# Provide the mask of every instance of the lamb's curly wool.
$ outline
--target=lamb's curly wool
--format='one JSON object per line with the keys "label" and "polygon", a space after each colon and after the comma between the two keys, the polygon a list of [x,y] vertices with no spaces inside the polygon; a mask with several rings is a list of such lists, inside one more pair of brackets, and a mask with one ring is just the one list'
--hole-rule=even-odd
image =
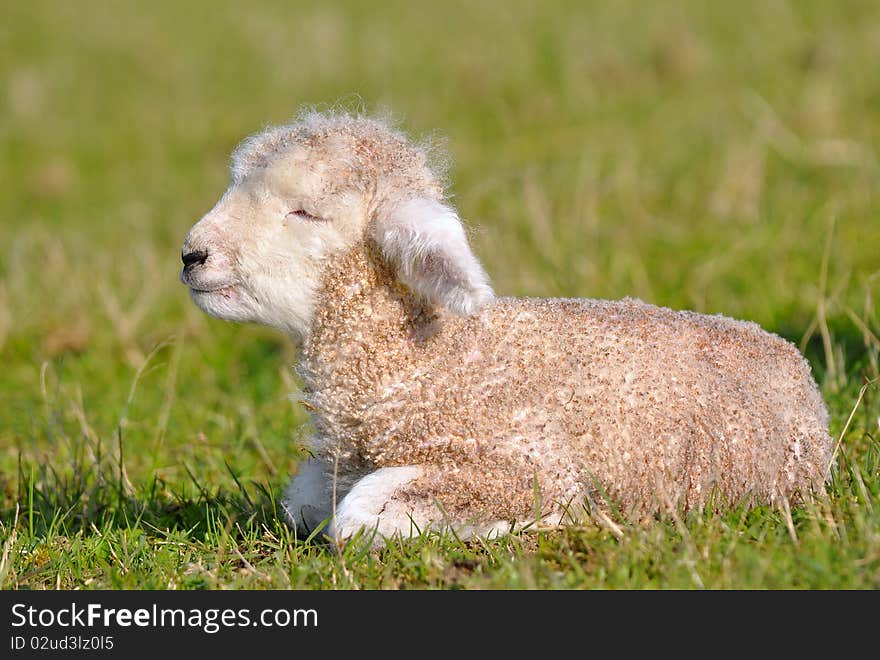
{"label": "lamb's curly wool", "polygon": [[473,317],[463,318],[419,303],[393,279],[366,245],[359,245],[328,269],[313,328],[303,349],[300,371],[322,445],[321,451],[338,458],[337,477],[346,483],[380,466],[432,465],[436,468],[401,491],[400,497],[438,502],[453,519],[526,519],[534,512],[536,492],[545,514],[564,504],[579,503],[590,492],[600,488],[626,509],[703,504],[715,488],[726,502],[765,501],[820,487],[831,455],[826,412],[805,360],[791,344],[751,323],[658,307],[632,299],[620,301],[500,298]]}
{"label": "lamb's curly wool", "polygon": [[299,345],[305,404],[315,425],[314,460],[304,465],[288,491],[287,505],[294,522],[307,528],[332,515],[331,534],[344,539],[363,527],[375,527],[380,536],[449,524],[462,534],[502,531],[538,518],[552,522],[583,516],[584,505],[613,501],[626,512],[641,514],[667,507],[719,506],[801,497],[822,486],[830,469],[831,447],[827,411],[805,360],[791,344],[751,323],[657,307],[632,299],[620,301],[494,298],[487,277],[469,248],[458,216],[444,200],[442,182],[423,150],[380,122],[362,117],[310,114],[292,125],[270,129],[244,142],[234,154],[230,190],[186,237],[183,279],[200,307],[221,318],[258,321],[285,330]]}
{"label": "lamb's curly wool", "polygon": [[443,180],[428,152],[428,145],[414,145],[400,132],[390,129],[387,124],[370,118],[312,112],[304,114],[296,123],[267,129],[244,140],[233,153],[231,171],[233,183],[239,183],[248,176],[265,168],[291,148],[306,147],[315,158],[315,165],[319,162],[333,171],[333,176],[326,179],[328,190],[353,186],[363,191],[378,191],[380,178],[383,184],[381,192],[384,196],[410,197],[416,194],[426,194],[439,198],[443,192]]}

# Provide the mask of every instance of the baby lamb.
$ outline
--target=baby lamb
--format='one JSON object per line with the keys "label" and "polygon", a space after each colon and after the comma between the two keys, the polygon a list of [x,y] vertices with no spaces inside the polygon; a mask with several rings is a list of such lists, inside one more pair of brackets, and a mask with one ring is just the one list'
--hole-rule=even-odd
{"label": "baby lamb", "polygon": [[340,543],[364,531],[375,545],[389,537],[450,528],[461,537],[498,534],[533,524],[553,526],[582,519],[610,505],[637,517],[663,510],[796,501],[825,486],[832,454],[827,410],[804,358],[791,344],[749,322],[657,307],[637,300],[496,298],[426,150],[380,121],[362,116],[311,113],[288,125],[269,128],[245,140],[232,155],[230,186],[214,207],[190,230],[183,244],[181,277],[199,308],[220,319],[265,324],[288,334],[297,345],[304,402],[314,424],[313,457],[302,464],[286,493],[285,506],[294,526],[307,532],[329,519],[325,532]]}

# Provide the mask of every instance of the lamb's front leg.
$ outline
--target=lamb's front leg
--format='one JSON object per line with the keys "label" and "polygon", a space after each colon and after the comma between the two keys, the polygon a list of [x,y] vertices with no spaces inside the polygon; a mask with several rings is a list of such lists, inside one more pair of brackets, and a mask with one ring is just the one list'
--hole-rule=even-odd
{"label": "lamb's front leg", "polygon": [[452,528],[460,538],[468,538],[475,535],[490,536],[509,532],[512,526],[510,521],[491,519],[484,521],[466,516],[452,520],[433,495],[422,493],[420,485],[433,476],[437,468],[422,466],[382,467],[358,480],[337,506],[333,522],[328,532],[337,542],[344,542],[362,530],[365,538],[370,538],[374,548],[383,545],[384,539],[399,536],[405,538],[413,537],[430,529]]}
{"label": "lamb's front leg", "polygon": [[321,523],[332,515],[332,476],[325,462],[318,459],[312,458],[300,464],[299,471],[285,491],[283,506],[293,526],[301,533],[309,534],[317,528]]}

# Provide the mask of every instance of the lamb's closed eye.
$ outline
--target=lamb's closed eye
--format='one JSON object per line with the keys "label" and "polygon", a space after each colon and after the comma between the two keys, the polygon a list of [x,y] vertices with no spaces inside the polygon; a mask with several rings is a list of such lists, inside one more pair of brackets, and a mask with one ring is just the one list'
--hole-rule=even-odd
{"label": "lamb's closed eye", "polygon": [[312,214],[302,209],[295,209],[288,212],[285,217],[290,220],[318,223],[326,222],[326,219]]}
{"label": "lamb's closed eye", "polygon": [[[246,140],[234,153],[230,189],[185,238],[182,277],[199,307],[220,318],[261,323],[282,330],[298,344],[304,403],[315,426],[314,456],[290,486],[286,505],[293,522],[308,531],[335,514],[325,529],[342,541],[366,526],[377,544],[384,537],[451,525],[459,536],[503,533],[515,527],[580,520],[610,505],[637,517],[660,509],[773,503],[823,488],[833,460],[827,410],[805,360],[793,345],[749,322],[660,308],[635,300],[497,298],[427,153],[382,122],[358,116],[309,114],[289,125],[269,129]],[[298,202],[279,212],[279,200]]]}

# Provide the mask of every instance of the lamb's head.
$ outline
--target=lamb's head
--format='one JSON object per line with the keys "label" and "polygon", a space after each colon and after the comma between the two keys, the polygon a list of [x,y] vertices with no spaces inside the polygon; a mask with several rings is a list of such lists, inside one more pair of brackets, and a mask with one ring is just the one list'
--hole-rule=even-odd
{"label": "lamb's head", "polygon": [[270,128],[244,141],[233,154],[230,185],[216,205],[190,230],[183,244],[181,277],[197,305],[211,315],[227,320],[255,322],[275,327],[301,341],[310,325],[323,273],[332,268],[333,258],[348,250],[373,243],[404,285],[420,296],[457,314],[470,315],[494,297],[486,275],[469,247],[459,216],[444,200],[442,180],[430,166],[424,150],[409,143],[405,137],[376,120],[352,116],[311,114],[290,125]]}

